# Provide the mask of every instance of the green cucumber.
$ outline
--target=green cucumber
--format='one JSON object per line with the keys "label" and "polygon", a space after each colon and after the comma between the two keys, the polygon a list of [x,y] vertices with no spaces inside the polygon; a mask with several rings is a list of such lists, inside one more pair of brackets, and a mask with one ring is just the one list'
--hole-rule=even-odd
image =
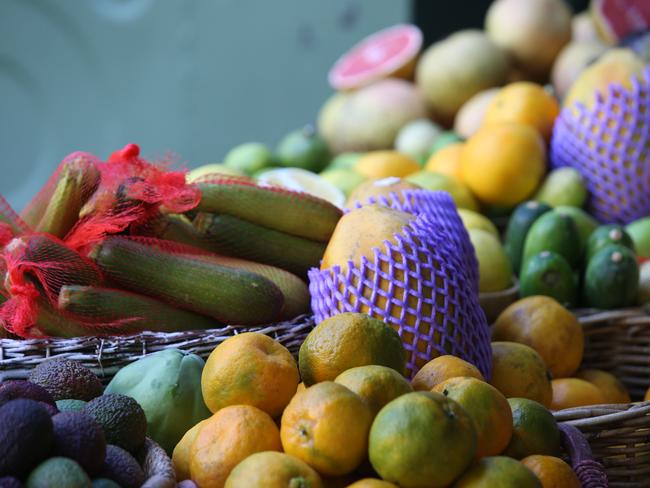
{"label": "green cucumber", "polygon": [[528,232],[536,219],[545,213],[551,210],[550,206],[544,203],[533,201],[528,201],[518,205],[512,214],[506,229],[504,241],[504,249],[511,262],[514,272],[518,274],[520,271],[525,239]]}

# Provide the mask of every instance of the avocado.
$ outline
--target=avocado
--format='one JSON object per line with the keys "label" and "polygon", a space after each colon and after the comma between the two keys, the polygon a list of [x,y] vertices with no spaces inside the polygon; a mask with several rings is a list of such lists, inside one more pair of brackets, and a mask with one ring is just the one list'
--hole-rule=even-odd
{"label": "avocado", "polygon": [[123,449],[117,446],[108,444],[106,452],[106,458],[100,476],[111,480],[117,483],[123,488],[138,488],[145,482],[145,475],[141,467],[133,456]]}
{"label": "avocado", "polygon": [[68,399],[76,399],[88,401],[102,394],[103,388],[101,383],[97,376],[91,371],[77,362],[65,359],[58,358],[45,361],[32,370],[29,376],[29,381],[37,384],[48,390],[55,400]]}
{"label": "avocado", "polygon": [[106,440],[100,425],[89,415],[80,411],[62,412],[52,418],[54,433],[53,455],[65,457],[75,460],[90,476],[99,472],[103,465],[106,452]]}
{"label": "avocado", "polygon": [[91,482],[88,476],[83,470],[79,464],[73,460],[63,457],[52,457],[43,462],[29,474],[26,483],[26,488],[50,488],[54,487],[77,488],[92,488]]}
{"label": "avocado", "polygon": [[95,488],[122,488],[118,484],[111,480],[106,478],[98,478],[92,480],[92,487]]}
{"label": "avocado", "polygon": [[551,207],[547,204],[535,201],[527,201],[518,205],[513,212],[506,229],[504,240],[504,249],[511,263],[515,273],[519,274],[521,270],[521,264],[525,239],[527,234],[534,222],[538,218],[543,214],[551,210]]}
{"label": "avocado", "polygon": [[14,477],[6,476],[8,477],[0,477],[0,488],[23,488],[23,485],[20,480]]}
{"label": "avocado", "polygon": [[87,403],[83,411],[89,414],[101,425],[108,443],[116,445],[132,452],[144,444],[147,428],[147,421],[144,411],[134,398],[119,394],[105,394],[94,399]]}
{"label": "avocado", "polygon": [[30,399],[55,406],[55,401],[51,394],[42,387],[28,381],[20,380],[11,380],[0,383],[0,407],[9,401],[20,398]]}
{"label": "avocado", "polygon": [[577,283],[572,268],[562,256],[554,252],[544,251],[529,258],[524,267],[520,276],[520,293],[521,297],[537,295],[545,295],[553,298],[566,307],[575,306],[577,298]]}
{"label": "avocado", "polygon": [[599,226],[591,235],[587,243],[585,253],[585,262],[589,262],[594,255],[601,249],[610,244],[619,244],[627,247],[632,250],[634,250],[634,244],[632,239],[623,226],[614,224]]}
{"label": "avocado", "polygon": [[552,251],[562,256],[572,268],[576,268],[580,262],[581,252],[580,236],[575,223],[571,217],[552,210],[540,216],[532,225],[525,238],[522,265],[531,257],[545,251]]}
{"label": "avocado", "polygon": [[628,247],[618,244],[610,244],[599,250],[588,262],[583,281],[583,298],[587,306],[603,309],[610,309],[635,305],[638,296],[639,276],[639,270],[635,254]]}
{"label": "avocado", "polygon": [[583,251],[590,236],[599,225],[598,221],[581,208],[569,206],[558,206],[553,209],[559,213],[571,217],[576,225],[577,228],[580,235],[581,248]]}
{"label": "avocado", "polygon": [[53,440],[53,427],[51,417],[40,402],[28,399],[17,399],[8,402],[0,408],[0,476],[10,475],[20,477],[46,458],[50,451]]}
{"label": "avocado", "polygon": [[62,400],[57,400],[56,405],[60,412],[71,411],[78,411],[83,410],[87,402],[82,400],[70,399],[66,399]]}

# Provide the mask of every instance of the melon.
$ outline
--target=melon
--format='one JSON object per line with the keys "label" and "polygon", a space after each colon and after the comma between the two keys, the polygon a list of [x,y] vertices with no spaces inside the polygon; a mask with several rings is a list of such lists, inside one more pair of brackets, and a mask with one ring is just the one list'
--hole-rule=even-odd
{"label": "melon", "polygon": [[318,121],[318,130],[327,143],[331,151],[336,154],[344,152],[361,152],[392,148],[399,130],[408,123],[414,120],[427,117],[428,113],[426,101],[420,92],[412,83],[400,79],[388,78],[351,92],[338,92],[328,99],[320,110]]}
{"label": "melon", "polygon": [[543,81],[547,78],[556,57],[562,48],[571,40],[572,30],[572,13],[567,4],[562,0],[496,0],[491,4],[486,15],[485,28],[488,35],[497,45],[506,50],[518,67],[539,81]]}
{"label": "melon", "polygon": [[433,111],[434,120],[438,121],[447,126],[451,125],[457,112],[466,101],[476,94],[488,88],[498,86],[505,82],[508,72],[509,64],[505,53],[485,36],[480,30],[462,30],[430,46],[422,55],[416,69],[416,83],[426,97]]}
{"label": "melon", "polygon": [[456,115],[454,123],[454,130],[462,137],[466,139],[473,135],[481,126],[487,109],[494,96],[499,92],[500,88],[494,87],[480,92],[475,95],[465,102]]}
{"label": "melon", "polygon": [[423,39],[421,31],[417,26],[408,24],[401,24],[380,31],[364,39],[338,59],[328,74],[328,81],[334,90],[348,90],[362,87],[380,79],[390,77],[411,78],[414,70],[416,58],[421,48]]}
{"label": "melon", "polygon": [[566,94],[572,85],[586,67],[595,60],[607,50],[607,46],[599,42],[587,41],[589,42],[572,42],[564,47],[556,59],[551,72],[551,80],[556,94],[559,99],[563,99]]}

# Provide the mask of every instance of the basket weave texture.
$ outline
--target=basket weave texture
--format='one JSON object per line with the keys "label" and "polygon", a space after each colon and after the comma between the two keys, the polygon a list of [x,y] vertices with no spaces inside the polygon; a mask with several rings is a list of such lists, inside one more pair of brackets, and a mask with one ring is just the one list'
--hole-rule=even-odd
{"label": "basket weave texture", "polygon": [[338,265],[326,270],[311,269],[309,274],[312,308],[317,323],[342,312],[356,312],[367,313],[393,326],[399,333],[407,353],[407,370],[412,376],[427,362],[438,355],[453,354],[476,365],[486,378],[490,378],[491,364],[490,331],[472,283],[464,271],[465,267],[458,255],[458,249],[442,234],[430,231],[434,223],[424,214],[420,214],[396,236],[393,243],[385,240],[381,248],[374,248],[373,259],[362,258],[358,265],[350,261],[345,271]]}
{"label": "basket weave texture", "polygon": [[564,108],[555,123],[551,145],[551,162],[554,167],[568,166],[577,169],[585,180],[590,196],[587,206],[590,213],[603,222],[627,223],[650,214],[650,66],[641,80],[634,79],[632,89],[628,90],[618,85],[610,85],[607,94],[598,93],[595,105],[591,109],[580,104]]}

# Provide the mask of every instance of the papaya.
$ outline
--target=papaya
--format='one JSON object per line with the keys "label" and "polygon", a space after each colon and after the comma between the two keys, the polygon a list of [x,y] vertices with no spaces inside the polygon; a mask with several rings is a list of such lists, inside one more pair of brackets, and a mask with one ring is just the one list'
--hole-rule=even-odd
{"label": "papaya", "polygon": [[147,419],[147,435],[163,447],[171,457],[174,448],[186,432],[193,426],[211,415],[204,402],[201,391],[201,375],[205,362],[199,356],[176,349],[166,349],[146,356],[126,366],[119,371],[105,389],[105,393],[116,393],[130,396],[138,402],[144,411]]}

